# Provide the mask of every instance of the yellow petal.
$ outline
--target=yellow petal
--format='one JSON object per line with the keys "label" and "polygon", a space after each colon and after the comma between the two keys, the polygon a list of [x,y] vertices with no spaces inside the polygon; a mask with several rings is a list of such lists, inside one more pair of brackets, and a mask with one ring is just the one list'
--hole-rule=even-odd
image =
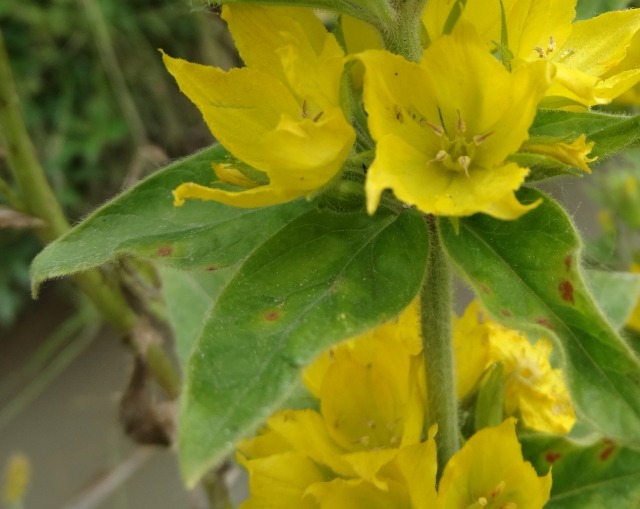
{"label": "yellow petal", "polygon": [[[571,34],[554,59],[564,64],[596,77],[602,76],[615,68],[624,58],[634,35],[640,30],[640,9],[628,9],[630,10],[608,12],[593,18],[574,23]],[[566,52],[566,56],[562,57],[563,52]]]}
{"label": "yellow petal", "polygon": [[438,499],[441,509],[456,509],[470,507],[516,507],[520,509],[541,509],[549,499],[551,484],[551,474],[539,478],[531,464],[523,460],[521,448],[515,433],[515,419],[509,419],[498,426],[481,430],[471,437],[462,448],[447,463],[439,486]]}
{"label": "yellow petal", "polygon": [[514,163],[508,163],[492,169],[475,169],[468,177],[463,173],[448,172],[429,164],[428,155],[419,152],[399,138],[390,135],[378,140],[375,161],[369,169],[366,184],[367,206],[370,213],[375,210],[381,192],[385,189],[392,189],[397,198],[409,204],[414,205],[424,212],[438,215],[455,216],[466,216],[479,212],[483,212],[502,219],[514,219],[531,209],[535,204],[526,206],[519,203],[513,193],[523,183],[528,170],[519,167]]}
{"label": "yellow petal", "polygon": [[588,173],[592,172],[587,164],[594,161],[597,158],[589,158],[588,155],[593,148],[594,142],[586,142],[586,136],[582,134],[571,143],[558,142],[552,143],[533,143],[525,142],[520,150],[526,152],[540,154],[552,157],[563,163],[579,168]]}
{"label": "yellow petal", "polygon": [[304,495],[309,486],[326,480],[324,473],[314,462],[304,455],[297,452],[290,452],[254,460],[246,460],[240,457],[240,462],[249,472],[251,497],[241,505],[241,509],[312,509],[318,506],[312,500],[308,500]]}
{"label": "yellow petal", "polygon": [[291,37],[295,38],[306,50],[316,54],[321,54],[328,33],[320,21],[310,9],[283,6],[269,7],[241,4],[223,5],[222,15],[228,25],[236,46],[246,66],[272,75],[282,82],[286,81],[282,63],[278,51],[291,44]]}
{"label": "yellow petal", "polygon": [[353,509],[357,508],[380,509],[410,509],[407,493],[399,489],[394,489],[386,491],[380,490],[370,483],[359,479],[346,480],[342,479],[336,479],[327,483],[319,483],[312,486],[307,490],[307,495],[314,498],[322,509]]}
{"label": "yellow petal", "polygon": [[489,362],[489,343],[488,339],[489,331],[481,317],[481,311],[478,301],[474,300],[467,307],[462,317],[454,320],[453,325],[453,336],[456,367],[458,399],[462,399],[469,394],[482,375]]}

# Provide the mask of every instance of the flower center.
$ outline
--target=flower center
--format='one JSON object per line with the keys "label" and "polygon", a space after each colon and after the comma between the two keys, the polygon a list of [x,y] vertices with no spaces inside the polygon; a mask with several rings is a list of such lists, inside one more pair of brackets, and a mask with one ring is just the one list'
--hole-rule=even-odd
{"label": "flower center", "polygon": [[467,509],[518,509],[517,503],[509,502],[502,502],[499,506],[497,500],[504,490],[506,485],[504,481],[501,481],[491,490],[484,496],[479,497],[479,498],[467,507]]}
{"label": "flower center", "polygon": [[534,49],[539,55],[540,58],[544,58],[550,56],[557,48],[557,46],[553,35],[550,35],[549,40],[547,47],[543,49],[543,48],[539,46],[535,46]]}
{"label": "flower center", "polygon": [[464,172],[467,177],[469,177],[469,169],[477,148],[492,132],[473,136],[469,142],[468,138],[466,124],[458,110],[458,119],[456,125],[456,132],[452,135],[447,133],[445,129],[432,124],[424,120],[423,124],[430,128],[439,138],[441,147],[434,157],[429,163],[439,162],[442,167],[449,171],[460,172]]}

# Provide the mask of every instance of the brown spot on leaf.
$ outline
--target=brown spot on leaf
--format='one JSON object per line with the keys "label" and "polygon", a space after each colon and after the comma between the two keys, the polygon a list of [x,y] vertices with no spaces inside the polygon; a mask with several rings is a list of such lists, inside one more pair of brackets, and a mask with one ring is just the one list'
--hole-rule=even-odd
{"label": "brown spot on leaf", "polygon": [[546,318],[540,317],[535,320],[536,323],[545,327],[549,329],[553,330],[553,327],[551,323]]}
{"label": "brown spot on leaf", "polygon": [[606,439],[602,441],[605,445],[604,449],[600,452],[599,456],[602,461],[606,461],[611,455],[615,449],[615,443],[608,439]]}
{"label": "brown spot on leaf", "polygon": [[215,265],[210,265],[205,268],[206,271],[214,271],[218,270],[219,267]]}
{"label": "brown spot on leaf", "polygon": [[279,312],[274,310],[275,311],[271,311],[265,314],[265,319],[269,321],[273,321],[277,320],[280,316],[280,314]]}
{"label": "brown spot on leaf", "polygon": [[550,464],[552,464],[562,457],[562,454],[558,452],[550,451],[546,453],[544,457],[546,461]]}
{"label": "brown spot on leaf", "polygon": [[172,246],[171,246],[165,245],[167,246],[162,246],[157,249],[157,255],[161,257],[165,257],[171,255],[173,250]]}
{"label": "brown spot on leaf", "polygon": [[569,280],[563,280],[559,285],[559,289],[561,294],[561,298],[565,301],[574,304],[573,286]]}
{"label": "brown spot on leaf", "polygon": [[511,317],[512,315],[512,314],[509,310],[505,309],[502,309],[501,312],[502,315],[506,317]]}
{"label": "brown spot on leaf", "polygon": [[489,294],[490,292],[490,290],[486,285],[482,284],[480,286],[481,291],[486,294]]}
{"label": "brown spot on leaf", "polygon": [[567,271],[568,271],[571,269],[572,263],[572,257],[571,255],[567,255],[564,259],[564,264]]}

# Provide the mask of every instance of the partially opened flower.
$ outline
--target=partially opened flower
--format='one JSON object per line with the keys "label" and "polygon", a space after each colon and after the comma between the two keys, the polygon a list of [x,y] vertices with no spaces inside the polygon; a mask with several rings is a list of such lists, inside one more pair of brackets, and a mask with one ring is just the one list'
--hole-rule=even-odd
{"label": "partially opened flower", "polygon": [[551,484],[551,473],[539,478],[532,465],[523,459],[520,445],[515,433],[515,419],[508,419],[498,426],[483,429],[473,435],[457,453],[447,462],[438,490],[439,509],[475,508],[480,509],[541,509],[549,499]]}
{"label": "partially opened flower", "polygon": [[174,191],[176,205],[181,205],[188,198],[210,199],[241,207],[255,207],[282,203],[304,195],[310,195],[331,181],[338,173],[351,149],[355,135],[339,104],[340,82],[343,69],[343,52],[335,39],[309,9],[247,5],[223,6],[223,14],[242,57],[247,67],[228,71],[192,63],[163,55],[164,62],[183,92],[196,104],[213,134],[232,155],[244,164],[220,164],[213,166],[221,185],[210,187],[185,182]]}
{"label": "partially opened flower", "polygon": [[369,169],[366,182],[368,213],[374,213],[384,189],[391,189],[397,198],[427,213],[448,216],[464,216],[482,212],[501,219],[515,219],[534,206],[520,204],[513,193],[523,182],[529,170],[507,161],[507,157],[517,151],[526,138],[538,104],[550,83],[552,68],[544,61],[521,67],[509,73],[490,53],[472,25],[459,23],[451,35],[442,36],[431,44],[417,65],[389,52],[370,50],[356,56],[365,65],[364,101],[371,133],[377,143],[375,160]]}
{"label": "partially opened flower", "polygon": [[[548,89],[544,105],[548,107],[589,106],[608,103],[640,81],[640,60],[635,56],[638,52],[634,46],[640,45],[640,39],[634,36],[640,29],[640,9],[608,12],[593,18],[572,23],[575,13],[576,0],[541,0],[534,2],[527,0],[467,0],[461,19],[474,24],[490,48],[500,52],[510,61],[513,68],[531,62],[547,59],[556,66],[556,74],[552,86]],[[433,0],[428,3],[423,16],[426,27],[431,39],[439,37],[446,25],[452,6],[448,0]],[[504,26],[502,17],[504,8]]]}

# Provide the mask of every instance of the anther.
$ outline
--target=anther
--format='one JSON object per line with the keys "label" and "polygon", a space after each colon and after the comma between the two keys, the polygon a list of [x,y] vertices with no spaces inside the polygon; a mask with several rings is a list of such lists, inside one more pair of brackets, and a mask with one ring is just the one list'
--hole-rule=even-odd
{"label": "anther", "polygon": [[323,114],[323,111],[320,111],[313,119],[313,121],[314,123],[319,121]]}
{"label": "anther", "polygon": [[486,507],[488,503],[487,499],[484,497],[480,497],[477,501],[478,505],[481,507]]}
{"label": "anther", "polygon": [[465,173],[466,176],[469,177],[469,167],[471,162],[471,158],[467,155],[463,155],[459,157],[458,157],[457,161],[463,169]]}
{"label": "anther", "polygon": [[552,34],[549,39],[549,43],[547,48],[549,53],[553,52],[557,47],[557,46],[554,38]]}
{"label": "anther", "polygon": [[305,98],[302,102],[301,108],[302,110],[302,118],[306,118],[308,117],[307,106],[307,102]]}
{"label": "anther", "polygon": [[537,53],[538,52],[540,58],[545,58],[546,55],[545,54],[544,50],[539,46],[535,46],[534,49]]}
{"label": "anther", "polygon": [[481,144],[489,137],[495,132],[491,131],[484,134],[476,135],[473,137],[473,141],[475,145],[479,146]]}
{"label": "anther", "polygon": [[439,150],[435,157],[429,161],[428,160],[429,163],[434,162],[441,162],[445,160],[449,157],[449,153],[446,150],[443,149]]}

